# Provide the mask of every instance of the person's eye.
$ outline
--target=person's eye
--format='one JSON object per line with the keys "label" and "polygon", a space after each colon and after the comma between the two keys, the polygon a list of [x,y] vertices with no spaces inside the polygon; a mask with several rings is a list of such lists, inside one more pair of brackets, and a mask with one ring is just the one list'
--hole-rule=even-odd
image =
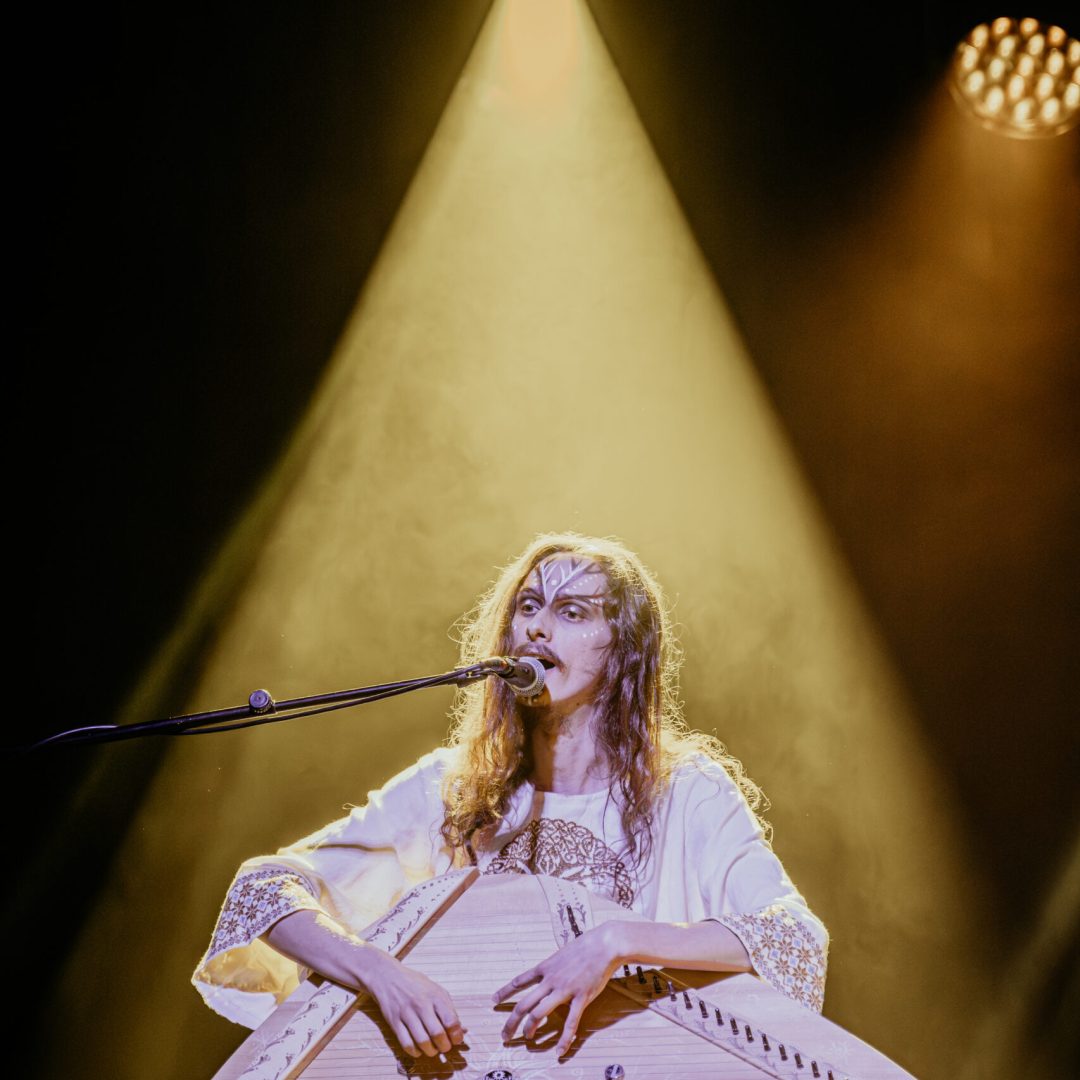
{"label": "person's eye", "polygon": [[530,615],[539,610],[539,606],[534,599],[525,597],[518,601],[518,610],[521,614]]}
{"label": "person's eye", "polygon": [[569,605],[562,608],[562,612],[565,617],[571,621],[580,621],[586,618],[587,614],[584,609],[576,605]]}

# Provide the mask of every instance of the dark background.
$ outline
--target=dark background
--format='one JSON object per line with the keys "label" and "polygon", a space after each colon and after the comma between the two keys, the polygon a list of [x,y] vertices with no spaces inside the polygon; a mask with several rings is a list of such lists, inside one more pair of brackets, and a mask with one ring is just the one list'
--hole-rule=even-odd
{"label": "dark background", "polygon": [[[970,195],[1003,209],[989,242],[997,260],[1031,259],[1030,273],[958,279],[931,238],[890,221],[889,191],[961,34],[999,11],[952,4],[886,9],[818,5],[793,16],[781,5],[670,0],[591,0],[590,7],[912,696],[928,739],[957,792],[970,845],[994,889],[985,899],[1006,950],[1024,941],[1077,835],[1076,614],[1079,231],[1076,131],[1056,145],[1013,142]],[[27,387],[11,396],[18,446],[15,580],[29,573],[34,713],[20,710],[18,743],[69,725],[110,721],[184,607],[194,583],[284,445],[318,381],[485,16],[487,0],[326,3],[178,15],[128,11],[24,15],[14,48],[25,47],[13,117],[16,316],[25,333],[15,364]],[[50,972],[75,936],[117,832],[152,776],[160,751],[151,744],[128,752],[105,801],[79,802],[80,782],[107,765],[109,750],[4,758],[14,819],[31,843],[7,912],[35,971]],[[937,329],[874,315],[870,282],[883,267],[914,291],[942,276]],[[1039,1016],[1045,1038],[1069,1043],[1068,1000],[1076,1001],[1076,959],[1066,950],[1044,980]],[[1072,166],[1033,206],[1001,177],[1023,155]],[[208,627],[155,705],[177,710],[213,628]],[[1052,5],[1028,13],[1079,31]]]}

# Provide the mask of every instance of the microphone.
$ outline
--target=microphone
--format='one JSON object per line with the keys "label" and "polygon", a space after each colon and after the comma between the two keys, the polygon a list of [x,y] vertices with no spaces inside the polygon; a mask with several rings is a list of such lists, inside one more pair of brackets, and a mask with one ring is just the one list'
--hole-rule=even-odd
{"label": "microphone", "polygon": [[538,659],[528,656],[521,657],[495,657],[483,662],[483,666],[506,681],[518,697],[528,698],[540,695],[545,683],[545,668]]}

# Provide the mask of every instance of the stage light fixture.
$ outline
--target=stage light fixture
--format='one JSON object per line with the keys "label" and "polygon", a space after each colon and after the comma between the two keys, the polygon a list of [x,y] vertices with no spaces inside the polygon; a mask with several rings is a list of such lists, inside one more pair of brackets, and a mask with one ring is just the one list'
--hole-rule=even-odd
{"label": "stage light fixture", "polygon": [[975,27],[957,47],[949,84],[955,100],[987,128],[1012,137],[1031,138],[1059,135],[1080,121],[1080,41],[1069,36],[1061,26],[1043,24],[1033,18],[1014,19],[1003,17]]}

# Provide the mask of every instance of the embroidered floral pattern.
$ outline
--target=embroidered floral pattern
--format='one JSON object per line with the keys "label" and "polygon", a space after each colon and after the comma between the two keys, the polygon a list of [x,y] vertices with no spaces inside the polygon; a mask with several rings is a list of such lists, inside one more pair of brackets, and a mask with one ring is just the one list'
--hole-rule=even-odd
{"label": "embroidered floral pattern", "polygon": [[738,936],[747,950],[756,973],[785,995],[819,1012],[823,1008],[826,964],[826,954],[806,925],[798,921],[781,904],[775,904],[756,913],[720,916],[718,920]]}
{"label": "embroidered floral pattern", "polygon": [[485,874],[508,873],[543,874],[579,883],[592,891],[609,896],[623,907],[630,908],[634,898],[634,892],[626,866],[605,843],[580,824],[559,819],[534,820],[505,845],[484,871]]}
{"label": "embroidered floral pattern", "polygon": [[280,868],[269,867],[238,875],[231,887],[225,901],[214,932],[207,959],[232,948],[249,944],[285,915],[297,910],[308,909],[321,910],[312,890],[302,876]]}

